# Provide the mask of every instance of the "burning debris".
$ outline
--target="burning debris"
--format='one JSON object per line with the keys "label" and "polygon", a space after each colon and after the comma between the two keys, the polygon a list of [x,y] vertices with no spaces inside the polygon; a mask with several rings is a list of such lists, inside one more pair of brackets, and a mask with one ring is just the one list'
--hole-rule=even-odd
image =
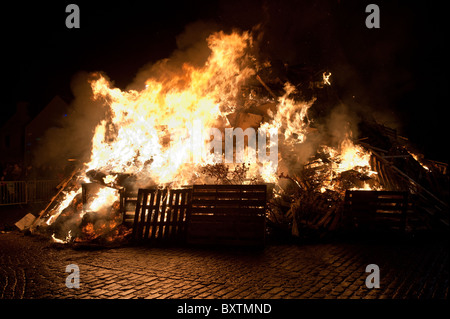
{"label": "burning debris", "polygon": [[[249,32],[235,32],[228,34],[220,32],[208,36],[207,41],[211,53],[204,65],[197,67],[185,62],[179,70],[168,68],[157,77],[147,78],[141,89],[124,91],[114,87],[104,75],[97,73],[91,76],[92,99],[103,104],[106,116],[97,126],[93,135],[90,159],[76,170],[67,180],[33,226],[33,230],[48,233],[57,243],[103,241],[109,242],[126,238],[130,231],[123,223],[123,206],[121,195],[124,191],[133,192],[145,187],[174,188],[196,184],[248,184],[263,183],[271,185],[268,219],[274,225],[283,225],[295,235],[305,236],[310,233],[334,230],[340,226],[343,216],[343,202],[346,190],[361,189],[374,190],[406,188],[432,202],[440,201],[445,210],[446,202],[426,190],[445,189],[431,182],[421,187],[423,181],[432,177],[440,179],[439,183],[448,183],[448,177],[437,176],[438,166],[419,157],[399,142],[399,138],[380,133],[381,126],[361,117],[359,131],[361,138],[355,140],[349,117],[342,116],[332,125],[326,123],[330,113],[329,104],[342,104],[332,93],[332,74],[327,71],[319,71],[306,82],[293,83],[270,78],[270,62],[257,62],[254,53],[257,46]],[[276,161],[250,161],[238,162],[238,149],[233,152],[237,162],[229,163],[223,153],[222,136],[232,127],[239,127],[247,136],[246,153],[263,158],[267,150],[276,151]],[[275,146],[271,138],[265,148],[251,149],[249,129],[260,130],[278,138]],[[215,129],[199,134],[194,123]],[[96,185],[86,197],[87,182]],[[220,137],[220,143],[214,143],[211,136]],[[408,161],[403,167],[397,163],[400,159]],[[164,62],[158,65],[164,71]],[[314,113],[318,118],[309,118]]]}

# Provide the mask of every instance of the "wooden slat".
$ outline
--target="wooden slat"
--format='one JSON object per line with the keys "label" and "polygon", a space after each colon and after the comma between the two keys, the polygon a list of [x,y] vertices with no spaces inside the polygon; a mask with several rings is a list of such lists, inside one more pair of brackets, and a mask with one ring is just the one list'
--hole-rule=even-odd
{"label": "wooden slat", "polygon": [[247,190],[265,192],[267,188],[266,185],[195,185],[193,186],[194,192],[196,192],[204,190],[219,190],[217,191],[224,190],[239,190],[239,191],[243,190]]}
{"label": "wooden slat", "polygon": [[249,200],[245,199],[237,200],[233,200],[213,199],[215,200],[204,199],[200,200],[196,199],[192,199],[192,206],[229,206],[227,207],[234,206],[238,207],[259,206],[265,206],[266,202],[265,200]]}
{"label": "wooden slat", "polygon": [[267,189],[266,185],[194,185],[192,195],[192,205],[190,212],[188,234],[188,242],[194,243],[245,244],[243,245],[264,243],[265,224],[266,194]]}
{"label": "wooden slat", "polygon": [[368,227],[376,226],[378,225],[389,226],[396,229],[405,229],[406,225],[406,215],[409,207],[408,200],[408,195],[406,192],[384,191],[347,191],[345,198],[345,208],[351,219],[352,219],[359,225],[364,225]]}
{"label": "wooden slat", "polygon": [[240,208],[218,207],[196,207],[191,209],[191,215],[213,214],[217,214],[238,215],[264,215],[265,213],[265,209],[264,207],[258,208],[250,208],[246,207]]}
{"label": "wooden slat", "polygon": [[244,192],[240,193],[236,192],[202,192],[195,192],[197,193],[193,194],[193,199],[200,199],[198,200],[205,199],[213,198],[228,199],[265,199],[267,194],[260,192],[255,193],[251,192]]}
{"label": "wooden slat", "polygon": [[144,192],[146,193],[142,193],[142,204],[141,206],[142,208],[139,213],[140,213],[139,219],[138,230],[138,238],[141,238],[143,235],[144,228],[146,215],[146,211],[147,205],[146,206],[148,195],[148,193]]}
{"label": "wooden slat", "polygon": [[190,222],[200,221],[211,222],[226,222],[230,221],[245,222],[250,221],[259,220],[265,216],[249,215],[196,215],[191,215],[190,218]]}
{"label": "wooden slat", "polygon": [[148,192],[146,192],[146,196],[143,201],[145,205],[145,207],[144,211],[146,211],[147,215],[147,219],[145,223],[145,231],[144,238],[148,238],[150,229],[150,225],[153,212],[153,208],[155,197],[155,193],[153,190],[150,194],[150,198],[148,198]]}
{"label": "wooden slat", "polygon": [[174,192],[170,191],[171,192],[167,192],[166,199],[163,203],[164,203],[164,206],[162,210],[161,218],[161,222],[163,222],[163,224],[161,228],[161,239],[166,240],[168,239],[169,229],[169,228],[166,223],[170,223],[170,219],[172,211],[171,207],[172,207],[173,198]]}
{"label": "wooden slat", "polygon": [[257,243],[263,243],[265,231],[265,195],[266,185],[198,185],[194,185],[193,189],[162,190],[140,189],[137,195],[133,229],[133,238],[140,240],[151,240],[166,241],[184,239],[188,231],[189,237],[189,242],[205,243],[238,243],[242,244]]}
{"label": "wooden slat", "polygon": [[185,215],[189,208],[188,194],[192,191],[188,189],[173,190],[149,189],[140,189],[138,193],[133,228],[133,238],[137,240],[170,241],[180,239],[184,236],[186,219],[185,221]]}
{"label": "wooden slat", "polygon": [[171,202],[172,210],[171,215],[170,213],[170,218],[169,222],[171,225],[169,228],[169,236],[175,236],[177,227],[179,227],[179,223],[178,219],[180,202],[180,191],[175,189],[174,194],[174,202]]}
{"label": "wooden slat", "polygon": [[138,239],[139,237],[137,233],[137,231],[139,223],[139,217],[141,209],[141,199],[143,195],[143,194],[140,189],[138,193],[138,198],[135,212],[134,219],[134,225],[133,229],[132,236],[134,239]]}
{"label": "wooden slat", "polygon": [[187,231],[187,222],[189,218],[189,211],[190,211],[188,207],[191,201],[191,196],[192,192],[190,191],[188,192],[182,192],[181,194],[180,217],[179,215],[180,226],[178,229],[178,237],[184,236],[184,235]]}
{"label": "wooden slat", "polygon": [[159,216],[159,214],[161,199],[162,195],[161,190],[158,189],[156,192],[156,200],[154,204],[152,206],[152,220],[150,226],[151,228],[150,239],[154,239],[153,240],[157,238],[156,234],[158,229],[157,228],[157,224]]}

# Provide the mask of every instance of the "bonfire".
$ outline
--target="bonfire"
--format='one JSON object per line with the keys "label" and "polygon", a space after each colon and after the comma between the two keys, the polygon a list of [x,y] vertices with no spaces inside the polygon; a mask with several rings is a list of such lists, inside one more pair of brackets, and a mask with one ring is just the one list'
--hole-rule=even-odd
{"label": "bonfire", "polygon": [[[332,96],[333,74],[327,70],[321,70],[312,76],[313,80],[307,83],[293,83],[270,78],[270,61],[258,61],[254,53],[257,48],[251,33],[235,31],[231,33],[218,32],[211,34],[206,40],[211,53],[203,65],[195,66],[186,62],[177,70],[170,68],[154,77],[148,78],[141,90],[124,91],[115,87],[105,74],[97,73],[91,74],[92,100],[101,101],[107,116],[99,122],[93,134],[90,160],[81,164],[62,186],[52,202],[42,211],[39,221],[33,227],[50,234],[53,240],[61,243],[86,242],[102,239],[108,241],[126,238],[129,231],[122,223],[120,193],[149,187],[164,188],[178,188],[196,184],[268,184],[270,203],[266,218],[274,224],[283,225],[296,236],[308,229],[337,229],[342,215],[342,203],[346,190],[353,189],[382,190],[386,187],[373,165],[375,146],[371,148],[368,141],[361,140],[350,121],[344,118],[339,125],[339,134],[335,134],[318,118],[310,118],[310,111],[323,104],[323,97]],[[268,133],[266,147],[252,150],[249,142],[245,146],[245,154],[257,154],[258,159],[264,158],[265,152],[276,152],[276,161],[247,160],[227,162],[223,151],[211,146],[212,136],[208,130],[196,131],[197,126],[204,128],[213,128],[225,137],[225,130],[232,128],[263,130]],[[83,185],[94,182],[98,187],[85,195]],[[426,164],[411,154],[426,171],[435,170],[430,164]],[[342,101],[330,99],[337,107]],[[158,65],[164,71],[165,63]]]}

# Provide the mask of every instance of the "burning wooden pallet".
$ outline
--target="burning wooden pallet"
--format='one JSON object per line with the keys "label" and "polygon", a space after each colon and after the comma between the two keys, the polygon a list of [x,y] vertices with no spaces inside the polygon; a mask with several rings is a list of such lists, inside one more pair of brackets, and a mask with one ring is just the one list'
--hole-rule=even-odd
{"label": "burning wooden pallet", "polygon": [[264,244],[265,229],[266,185],[194,185],[192,189],[139,189],[134,217],[132,239],[139,241],[180,242],[185,240],[192,244],[221,244],[260,245]]}
{"label": "burning wooden pallet", "polygon": [[[427,183],[427,187],[425,187],[390,161],[394,157],[387,155],[381,155],[384,150],[377,150],[367,144],[364,145],[371,150],[372,155],[371,160],[371,165],[378,173],[378,177],[385,189],[396,191],[404,191],[408,193],[410,197],[410,202],[414,209],[416,214],[425,214],[443,226],[449,227],[449,209],[448,205],[435,194],[444,191],[442,184],[438,181],[434,172],[429,172],[427,168],[423,178]],[[403,159],[408,161],[408,156],[402,155]],[[406,169],[409,166],[405,165]]]}
{"label": "burning wooden pallet", "polygon": [[132,238],[137,241],[145,241],[149,240],[153,241],[176,242],[183,241],[186,237],[186,224],[188,216],[188,210],[190,205],[191,189],[154,189],[139,189],[138,194],[133,226]]}
{"label": "burning wooden pallet", "polygon": [[38,228],[43,221],[44,218],[49,212],[58,202],[62,200],[64,193],[73,187],[74,182],[76,181],[77,175],[81,169],[77,168],[72,171],[72,173],[63,180],[56,188],[58,189],[57,193],[53,196],[49,202],[41,211],[38,216],[33,222],[30,226],[30,230],[33,232]]}

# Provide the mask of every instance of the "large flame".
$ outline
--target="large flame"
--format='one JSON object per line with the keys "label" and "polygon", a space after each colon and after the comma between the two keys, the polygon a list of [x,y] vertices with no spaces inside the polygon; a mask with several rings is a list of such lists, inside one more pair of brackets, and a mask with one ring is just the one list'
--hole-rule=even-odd
{"label": "large flame", "polygon": [[197,68],[185,63],[178,74],[171,73],[170,78],[148,79],[145,88],[141,91],[122,91],[116,88],[112,88],[110,83],[102,76],[91,83],[95,99],[103,99],[110,112],[110,117],[104,120],[97,126],[93,140],[91,159],[86,165],[88,170],[92,169],[135,174],[151,178],[155,184],[165,184],[172,182],[174,186],[190,182],[193,171],[192,164],[193,158],[202,152],[203,144],[197,145],[188,137],[194,134],[195,126],[208,127],[222,127],[227,115],[235,110],[240,86],[255,72],[250,66],[249,55],[245,52],[251,44],[251,36],[247,33],[234,33],[227,35],[220,31],[207,38],[211,54],[203,67]]}
{"label": "large flame", "polygon": [[[240,102],[242,98],[241,86],[256,74],[255,59],[250,53],[253,43],[251,34],[247,32],[233,32],[229,34],[218,32],[206,38],[211,53],[203,66],[198,67],[185,63],[177,73],[171,70],[156,78],[148,78],[142,91],[132,90],[124,91],[114,87],[102,74],[94,74],[91,84],[94,99],[103,101],[107,116],[98,125],[93,136],[90,160],[85,164],[84,171],[94,170],[103,172],[107,175],[103,179],[104,184],[114,187],[118,174],[131,174],[135,176],[138,185],[143,187],[151,185],[177,187],[198,182],[207,182],[200,172],[205,165],[213,163],[210,151],[210,134],[198,128],[220,128],[223,137],[223,129],[231,126],[227,116],[242,111],[246,105]],[[276,104],[275,111],[267,110],[267,119],[258,123],[260,128],[271,134],[280,134],[283,144],[292,146],[304,143],[310,123],[306,113],[315,101],[297,101],[290,96],[296,91],[293,85],[286,83],[284,89],[286,94],[268,102]],[[338,148],[328,148],[330,158],[335,158],[333,170],[340,172],[357,167],[370,170],[369,154],[353,144],[350,139],[346,139]],[[278,164],[271,162],[247,162],[249,166],[247,178],[259,178],[262,182],[278,184],[279,179]],[[100,211],[118,200],[118,192],[111,188],[104,188],[97,193],[87,210]],[[77,190],[67,194],[66,198],[59,204],[48,223],[52,222],[81,190]],[[323,73],[323,85],[331,85],[330,79],[331,73]],[[86,224],[83,229],[90,236],[94,229],[93,225]],[[269,140],[267,149],[275,142]],[[332,187],[324,183],[324,188]],[[268,100],[261,98],[262,103]]]}

